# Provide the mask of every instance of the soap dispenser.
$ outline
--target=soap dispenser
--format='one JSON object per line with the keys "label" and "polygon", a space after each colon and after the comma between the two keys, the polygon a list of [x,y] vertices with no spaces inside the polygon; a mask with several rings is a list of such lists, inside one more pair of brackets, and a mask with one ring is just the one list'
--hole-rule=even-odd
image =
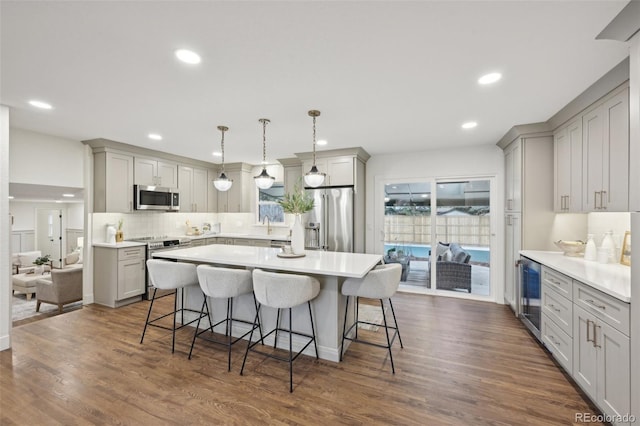
{"label": "soap dispenser", "polygon": [[584,258],[585,260],[590,261],[596,261],[597,259],[597,249],[595,243],[593,239],[593,234],[588,234],[587,237],[587,242],[585,247]]}
{"label": "soap dispenser", "polygon": [[606,249],[608,259],[607,263],[615,263],[615,252],[616,254],[615,244],[612,235],[613,231],[607,231],[604,236],[601,247],[602,249]]}

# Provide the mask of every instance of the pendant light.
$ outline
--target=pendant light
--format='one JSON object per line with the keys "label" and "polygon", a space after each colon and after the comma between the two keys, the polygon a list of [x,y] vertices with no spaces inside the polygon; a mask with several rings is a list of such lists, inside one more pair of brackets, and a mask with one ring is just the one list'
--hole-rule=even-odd
{"label": "pendant light", "polygon": [[267,123],[270,123],[270,119],[262,118],[258,120],[261,122],[263,126],[263,167],[262,171],[259,175],[254,177],[255,182],[257,187],[261,189],[268,189],[274,184],[275,178],[271,176],[267,173],[266,166],[266,127]]}
{"label": "pendant light", "polygon": [[314,110],[308,111],[308,115],[313,118],[313,164],[309,172],[305,173],[304,179],[307,186],[312,187],[317,187],[321,185],[324,181],[326,174],[318,171],[316,164],[316,117],[320,116],[320,111]]}
{"label": "pendant light", "polygon": [[225,173],[224,162],[224,134],[229,128],[225,126],[219,126],[217,127],[222,133],[221,143],[222,163],[222,170],[220,176],[214,179],[213,183],[216,189],[223,192],[228,190],[231,188],[233,181],[227,177]]}

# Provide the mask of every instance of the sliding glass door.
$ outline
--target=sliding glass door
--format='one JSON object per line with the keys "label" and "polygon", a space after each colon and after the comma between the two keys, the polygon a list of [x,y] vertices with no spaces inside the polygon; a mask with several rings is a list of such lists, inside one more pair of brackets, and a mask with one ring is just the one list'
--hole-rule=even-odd
{"label": "sliding glass door", "polygon": [[491,241],[491,178],[470,178],[454,180],[437,179],[389,182],[384,183],[384,214],[383,251],[385,262],[402,264],[402,275],[401,284],[408,289],[473,295],[482,297],[491,296],[490,275]]}

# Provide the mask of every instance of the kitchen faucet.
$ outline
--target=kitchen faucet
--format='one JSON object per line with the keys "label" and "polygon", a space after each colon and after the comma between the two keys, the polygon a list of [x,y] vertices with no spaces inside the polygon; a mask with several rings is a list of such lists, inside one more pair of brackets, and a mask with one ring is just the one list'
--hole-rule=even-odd
{"label": "kitchen faucet", "polygon": [[271,220],[269,216],[265,215],[263,218],[262,224],[264,225],[265,219],[267,222],[267,235],[271,235],[272,231],[271,224]]}

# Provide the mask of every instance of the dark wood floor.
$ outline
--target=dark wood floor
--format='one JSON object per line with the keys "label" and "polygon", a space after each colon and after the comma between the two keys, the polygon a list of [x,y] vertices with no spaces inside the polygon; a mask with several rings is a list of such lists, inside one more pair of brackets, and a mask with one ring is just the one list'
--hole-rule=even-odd
{"label": "dark wood floor", "polygon": [[346,424],[565,425],[574,423],[575,413],[594,412],[592,408],[506,307],[489,303],[411,294],[397,294],[394,303],[405,347],[395,349],[396,374],[392,376],[385,351],[365,345],[352,345],[340,364],[301,357],[294,366],[294,394],[288,392],[287,365],[255,355],[249,358],[244,377],[239,375],[244,346],[235,347],[231,374],[226,371],[226,353],[222,347],[200,342],[191,361],[187,359],[192,329],[180,330],[175,354],[170,354],[170,337],[165,331],[152,329],[142,346],[138,343],[148,304],[144,302],[114,310],[96,305],[13,328],[13,350],[0,352],[0,425],[93,424],[161,425],[166,424]]}

